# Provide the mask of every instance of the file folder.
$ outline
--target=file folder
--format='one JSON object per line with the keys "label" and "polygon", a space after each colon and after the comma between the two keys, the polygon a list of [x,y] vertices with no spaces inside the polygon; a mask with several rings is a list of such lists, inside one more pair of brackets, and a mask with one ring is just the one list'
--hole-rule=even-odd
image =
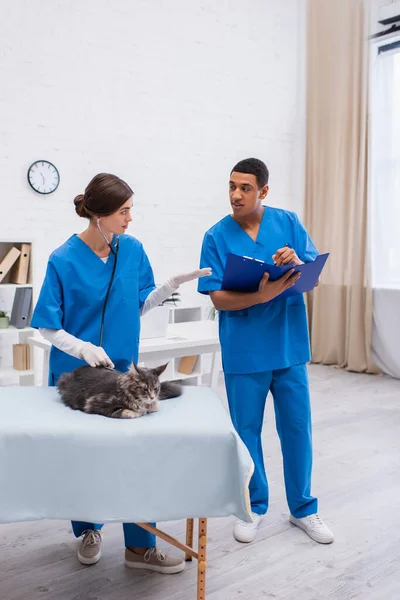
{"label": "file folder", "polygon": [[12,247],[0,263],[0,284],[8,273],[14,264],[18,259],[21,253],[16,247]]}
{"label": "file folder", "polygon": [[251,257],[241,256],[229,253],[227,257],[227,262],[225,268],[222,285],[222,290],[250,293],[258,291],[260,282],[265,272],[269,272],[271,282],[278,279],[287,272],[293,268],[295,272],[300,272],[301,276],[292,287],[286,290],[276,297],[280,299],[298,294],[302,294],[312,290],[318,282],[318,279],[329,256],[329,253],[319,255],[313,262],[305,263],[299,266],[287,265],[280,267]]}
{"label": "file folder", "polygon": [[26,284],[28,280],[29,263],[30,259],[31,248],[31,244],[25,243],[21,245],[21,253],[18,260],[14,265],[11,271],[9,279],[10,283],[21,284]]}
{"label": "file folder", "polygon": [[32,288],[26,287],[28,288],[17,288],[15,292],[13,304],[11,313],[10,324],[18,329],[22,329],[29,326],[29,316],[32,298]]}

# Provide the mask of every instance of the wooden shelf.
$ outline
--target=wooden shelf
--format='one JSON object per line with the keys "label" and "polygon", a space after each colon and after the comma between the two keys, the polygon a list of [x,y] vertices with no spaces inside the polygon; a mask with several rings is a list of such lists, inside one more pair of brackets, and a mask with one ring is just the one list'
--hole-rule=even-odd
{"label": "wooden shelf", "polygon": [[8,283],[0,283],[0,289],[3,288],[18,288],[16,287],[23,288],[33,288],[33,284],[31,283],[22,284]]}
{"label": "wooden shelf", "polygon": [[[27,386],[34,385],[35,380],[34,357],[34,352],[30,351],[31,369],[23,371],[16,370],[11,366],[7,366],[13,364],[13,344],[28,343],[28,338],[34,335],[35,330],[29,326],[19,329],[11,325],[8,328],[0,329],[0,342],[1,348],[0,371],[0,386],[9,385],[18,385]],[[4,279],[0,284],[0,309],[7,311],[9,318],[11,315],[15,294],[19,288],[24,289],[31,289],[33,296],[35,288],[33,283],[34,277],[34,266],[33,241],[25,238],[13,238],[0,238],[0,257],[3,257],[13,246],[22,251],[22,244],[30,244],[30,260],[26,279],[26,283],[12,283],[9,281],[13,273],[12,269],[7,273]],[[26,324],[30,323],[33,305],[35,298],[32,298],[32,302],[29,315],[28,314]],[[25,279],[18,279],[25,282]]]}
{"label": "wooden shelf", "polygon": [[182,380],[182,381],[190,379],[196,379],[202,375],[200,372],[194,372],[190,374],[184,374],[177,371],[175,371],[173,375],[173,380]]}

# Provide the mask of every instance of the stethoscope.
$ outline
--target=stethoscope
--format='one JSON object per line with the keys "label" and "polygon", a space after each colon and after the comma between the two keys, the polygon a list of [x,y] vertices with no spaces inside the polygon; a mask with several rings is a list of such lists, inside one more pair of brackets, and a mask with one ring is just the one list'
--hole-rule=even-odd
{"label": "stethoscope", "polygon": [[101,219],[97,218],[97,226],[102,236],[106,242],[110,249],[110,250],[114,257],[114,260],[112,272],[108,286],[103,306],[101,320],[100,335],[99,346],[101,347],[102,345],[104,329],[104,324],[105,314],[110,292],[114,278],[116,269],[119,249],[119,235],[116,236],[115,248],[113,247],[111,242],[109,242],[106,236],[102,230],[100,224],[100,220]]}

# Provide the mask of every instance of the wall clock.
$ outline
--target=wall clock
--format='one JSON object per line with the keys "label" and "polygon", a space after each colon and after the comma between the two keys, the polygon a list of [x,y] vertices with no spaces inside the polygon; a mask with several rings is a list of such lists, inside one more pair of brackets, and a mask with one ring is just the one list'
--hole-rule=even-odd
{"label": "wall clock", "polygon": [[60,176],[56,167],[50,162],[46,160],[37,160],[29,168],[27,173],[28,181],[33,190],[41,194],[50,194],[56,190],[60,181]]}

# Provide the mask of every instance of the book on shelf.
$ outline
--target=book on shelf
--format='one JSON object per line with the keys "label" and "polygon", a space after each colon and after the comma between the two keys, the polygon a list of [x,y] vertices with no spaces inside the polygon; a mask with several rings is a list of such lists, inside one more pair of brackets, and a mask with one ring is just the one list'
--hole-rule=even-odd
{"label": "book on shelf", "polygon": [[183,374],[190,375],[193,371],[197,361],[198,357],[199,356],[195,355],[193,356],[188,356],[182,357],[179,363],[179,365],[177,369],[178,372]]}
{"label": "book on shelf", "polygon": [[28,344],[13,344],[13,367],[15,370],[22,371],[30,370],[30,349]]}

